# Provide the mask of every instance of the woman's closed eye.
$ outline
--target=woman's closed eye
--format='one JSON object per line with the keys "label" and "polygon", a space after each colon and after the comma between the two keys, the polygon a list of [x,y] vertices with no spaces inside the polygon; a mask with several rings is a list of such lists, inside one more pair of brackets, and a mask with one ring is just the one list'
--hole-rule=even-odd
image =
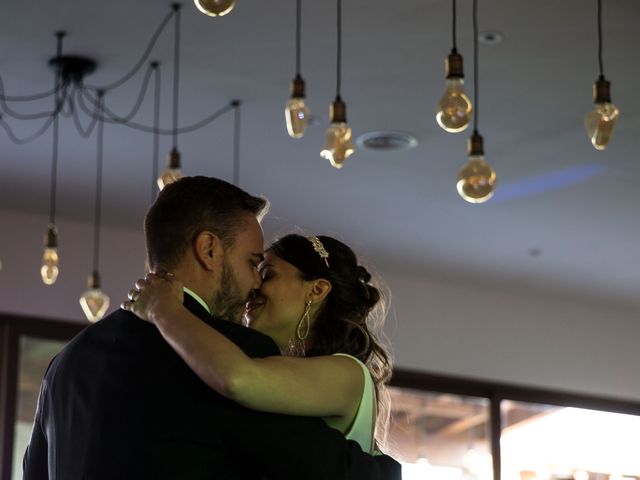
{"label": "woman's closed eye", "polygon": [[263,282],[267,281],[273,277],[273,273],[271,269],[269,269],[265,268],[260,271],[260,275]]}

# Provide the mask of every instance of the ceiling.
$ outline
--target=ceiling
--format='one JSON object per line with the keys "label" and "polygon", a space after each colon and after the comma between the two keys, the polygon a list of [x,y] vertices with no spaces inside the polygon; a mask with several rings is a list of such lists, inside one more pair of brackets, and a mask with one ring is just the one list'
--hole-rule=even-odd
{"label": "ceiling", "polygon": [[[612,142],[604,152],[593,149],[584,132],[582,116],[592,108],[591,87],[597,76],[596,0],[486,0],[479,2],[479,30],[497,30],[505,37],[501,44],[480,46],[480,92],[479,129],[485,140],[486,161],[497,171],[498,184],[494,199],[483,205],[470,205],[459,197],[454,186],[458,170],[466,161],[466,142],[471,131],[449,135],[436,126],[434,108],[444,90],[443,61],[451,47],[449,0],[344,0],[343,5],[343,68],[342,91],[354,137],[371,130],[403,131],[417,136],[419,144],[415,149],[393,152],[357,151],[340,171],[318,156],[328,122],[328,107],[335,94],[336,2],[303,2],[302,73],[307,83],[307,103],[316,119],[302,140],[291,140],[285,132],[283,109],[294,72],[295,1],[237,0],[236,8],[224,18],[206,18],[187,0],[182,11],[182,38],[179,124],[191,124],[236,99],[241,99],[240,187],[268,196],[273,206],[265,225],[268,238],[295,228],[336,236],[348,242],[373,263],[436,277],[468,278],[504,285],[534,286],[589,297],[640,304],[639,253],[640,222],[636,205],[640,132],[640,97],[636,92],[640,69],[640,2],[629,0],[604,1],[604,68],[621,115]],[[145,0],[31,2],[4,0],[0,20],[0,71],[7,95],[25,95],[50,89],[54,80],[46,62],[55,54],[55,30],[66,29],[64,52],[94,57],[99,67],[85,82],[101,86],[120,78],[136,63],[157,26],[170,9],[168,3]],[[117,125],[105,125],[104,222],[138,230],[151,195],[152,136]],[[48,214],[51,155],[51,132],[31,144],[16,146],[0,130],[0,209]],[[57,215],[86,222],[92,219],[96,153],[95,138],[81,139],[69,118],[61,120]],[[233,114],[229,113],[200,131],[179,136],[184,173],[212,175],[231,180],[233,169]],[[162,63],[162,127],[171,127],[172,31],[169,24],[150,57]],[[468,93],[472,97],[471,0],[459,0],[458,48],[465,57]],[[106,102],[114,112],[125,114],[133,104],[142,80],[141,74],[107,96]],[[37,129],[40,123],[5,119],[23,137]],[[135,120],[152,124],[152,94],[148,96]],[[49,103],[11,104],[17,110],[34,112],[52,107]],[[161,164],[171,145],[171,136],[161,138]]]}

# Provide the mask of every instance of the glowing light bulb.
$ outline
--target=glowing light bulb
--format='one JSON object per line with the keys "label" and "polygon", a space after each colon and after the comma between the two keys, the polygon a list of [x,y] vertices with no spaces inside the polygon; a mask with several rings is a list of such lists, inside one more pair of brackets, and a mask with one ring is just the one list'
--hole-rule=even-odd
{"label": "glowing light bulb", "polygon": [[610,82],[605,80],[601,75],[593,87],[595,108],[585,116],[585,128],[594,148],[598,150],[604,150],[608,144],[612,136],[615,125],[619,115],[619,111],[617,107],[611,103],[610,92]]}
{"label": "glowing light bulb", "polygon": [[332,166],[336,168],[342,168],[345,160],[354,153],[355,149],[351,140],[352,134],[351,129],[346,122],[346,105],[338,96],[332,104],[330,111],[331,125],[326,134],[326,139],[324,147],[320,153],[321,157],[329,160]]}
{"label": "glowing light bulb", "polygon": [[59,272],[58,263],[59,265],[59,257],[57,251],[57,244],[58,236],[56,227],[54,225],[50,225],[45,236],[45,246],[42,266],[40,271],[43,282],[47,285],[51,285],[56,282]]}
{"label": "glowing light bulb", "polygon": [[209,16],[217,17],[218,16],[223,16],[231,12],[235,5],[235,0],[194,0],[194,2],[199,11]]}
{"label": "glowing light bulb", "polygon": [[101,319],[104,315],[109,307],[110,301],[109,297],[103,292],[100,289],[100,280],[98,272],[93,272],[89,277],[88,283],[89,289],[83,293],[79,300],[80,305],[85,315],[90,322],[95,322]]}
{"label": "glowing light bulb", "polygon": [[176,181],[183,177],[180,165],[181,163],[181,157],[179,153],[176,148],[173,148],[168,155],[167,160],[167,164],[168,168],[161,173],[157,180],[158,187],[161,190],[167,185]]}
{"label": "glowing light bulb", "polygon": [[454,133],[461,132],[467,128],[470,122],[473,108],[471,103],[464,90],[463,60],[461,55],[454,49],[445,61],[446,79],[446,89],[444,94],[438,104],[436,116],[437,124],[447,132]]}
{"label": "glowing light bulb", "polygon": [[325,145],[320,154],[323,158],[329,160],[332,166],[339,169],[343,167],[344,162],[350,155],[354,153],[354,147],[351,141],[352,132],[349,126],[345,123],[334,123],[327,131]]}
{"label": "glowing light bulb", "polygon": [[483,145],[483,141],[481,136],[474,132],[469,141],[469,161],[462,168],[459,172],[457,182],[457,189],[460,196],[469,203],[483,203],[489,200],[493,195],[495,187],[496,178],[496,174],[484,160]]}
{"label": "glowing light bulb", "polygon": [[287,130],[289,135],[293,138],[301,138],[304,134],[309,115],[309,110],[304,101],[305,93],[305,84],[300,75],[296,75],[291,84],[291,96],[286,105],[285,112]]}

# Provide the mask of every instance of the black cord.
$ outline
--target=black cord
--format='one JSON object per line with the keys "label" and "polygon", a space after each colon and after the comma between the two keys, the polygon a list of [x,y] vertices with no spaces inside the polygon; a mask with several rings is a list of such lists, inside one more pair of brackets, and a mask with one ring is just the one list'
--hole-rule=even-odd
{"label": "black cord", "polygon": [[0,125],[5,131],[11,142],[17,145],[24,145],[31,142],[40,137],[47,131],[53,122],[55,117],[54,115],[51,115],[47,121],[42,125],[42,127],[33,134],[25,138],[21,138],[15,135],[10,126],[10,125],[5,122],[1,114],[0,115]]}
{"label": "black cord", "polygon": [[602,36],[602,0],[597,0],[597,10],[598,32],[598,54],[599,68],[600,78],[604,78],[603,59]]}
{"label": "black cord", "polygon": [[172,7],[175,13],[174,48],[174,60],[173,105],[173,134],[172,145],[174,149],[177,149],[177,140],[179,97],[180,50],[180,4],[174,3]]}
{"label": "black cord", "polygon": [[337,78],[336,97],[340,99],[341,81],[341,55],[342,33],[341,29],[342,19],[342,4],[341,0],[337,0]]}
{"label": "black cord", "polygon": [[[2,108],[2,111],[11,117],[20,120],[32,120],[49,117],[53,115],[55,111],[55,107],[53,111],[42,112],[30,114],[25,114],[18,112],[14,111],[7,103],[6,97],[4,94],[4,85],[2,80],[0,76],[0,104]],[[56,84],[56,88],[53,89],[53,92],[58,92],[61,87]]]}
{"label": "black cord", "polygon": [[233,183],[235,186],[239,186],[240,152],[239,154],[240,146],[240,107],[241,103],[236,100],[232,101],[232,105],[234,109],[234,144],[233,157],[234,161],[233,166]]}
{"label": "black cord", "polygon": [[[50,199],[50,212],[49,225],[55,225],[56,207],[58,151],[59,143],[59,113],[62,107],[62,103],[66,94],[66,88],[64,89],[62,99],[59,95],[61,84],[60,71],[56,70],[54,77],[54,90],[57,92],[54,98],[53,131],[52,160],[51,178]],[[56,32],[57,42],[56,54],[59,59],[62,55],[62,41],[65,35],[65,32],[60,31]]]}
{"label": "black cord", "polygon": [[[37,100],[47,98],[51,96],[57,92],[56,88],[45,92],[31,95],[15,96],[10,96],[0,93],[0,99],[9,102],[28,102]],[[2,79],[0,75],[0,84],[2,84]]]}
{"label": "black cord", "polygon": [[301,64],[301,0],[296,0],[296,76],[300,76]]}
{"label": "black cord", "polygon": [[473,0],[473,24],[474,46],[474,134],[478,134],[478,124],[479,102],[479,89],[478,66],[479,61],[478,48],[478,23],[477,4],[477,0]]}
{"label": "black cord", "polygon": [[[103,151],[104,123],[102,120],[98,120],[97,135],[97,150],[96,173],[96,195],[95,202],[94,225],[94,246],[93,269],[95,273],[99,272],[100,231],[101,221],[102,182]],[[99,105],[98,110],[100,113],[104,100],[104,92],[98,91],[98,99]]]}
{"label": "black cord", "polygon": [[[103,117],[104,121],[109,123],[124,124],[133,129],[149,133],[157,132],[160,135],[173,135],[174,131],[173,129],[156,128],[130,121],[125,122],[107,108],[103,106],[104,112]],[[230,104],[214,112],[207,117],[193,124],[177,129],[177,133],[181,134],[193,132],[207,125],[234,108]],[[82,100],[79,104],[87,116],[93,114],[87,107]],[[96,100],[90,96],[84,89],[83,94],[86,99],[95,105]]]}
{"label": "black cord", "polygon": [[[98,114],[90,116],[90,122],[86,129],[82,126],[78,113],[78,109],[74,107],[73,110],[73,121],[76,129],[82,138],[88,138],[93,131],[97,123],[99,116],[98,110],[93,111]],[[74,96],[76,97],[80,95],[79,89],[75,89],[72,96],[69,99],[70,104],[74,106]]]}
{"label": "black cord", "polygon": [[457,15],[456,0],[452,0],[452,36],[453,50],[457,50]]}
{"label": "black cord", "polygon": [[136,74],[140,68],[144,65],[157,41],[159,36],[176,11],[172,10],[165,17],[154,33],[148,45],[139,61],[132,69],[132,70],[119,79],[109,84],[102,86],[96,86],[86,85],[86,88],[96,91],[100,90],[107,91],[112,90],[123,84]]}
{"label": "black cord", "polygon": [[151,66],[155,73],[154,77],[155,81],[154,108],[154,123],[153,142],[152,165],[151,197],[151,204],[154,203],[156,195],[156,189],[158,174],[159,142],[159,136],[158,129],[159,131],[160,112],[161,98],[160,94],[161,80],[160,70],[158,62],[152,62]]}

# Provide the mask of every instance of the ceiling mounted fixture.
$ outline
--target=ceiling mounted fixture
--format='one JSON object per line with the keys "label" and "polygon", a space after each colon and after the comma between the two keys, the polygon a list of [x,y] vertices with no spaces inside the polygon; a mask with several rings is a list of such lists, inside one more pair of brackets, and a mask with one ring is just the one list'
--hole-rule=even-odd
{"label": "ceiling mounted fixture", "polygon": [[604,150],[610,141],[617,120],[619,116],[619,111],[617,107],[611,103],[610,86],[610,82],[605,79],[603,65],[602,40],[602,0],[597,0],[598,43],[599,76],[593,87],[593,92],[595,107],[592,111],[587,114],[585,118],[585,128],[593,146],[598,150]]}
{"label": "ceiling mounted fixture", "polygon": [[354,147],[351,139],[352,133],[346,119],[346,104],[342,101],[340,93],[341,81],[341,53],[342,23],[341,14],[342,10],[341,0],[337,0],[337,75],[336,96],[334,101],[330,107],[330,119],[331,125],[327,131],[325,145],[320,154],[323,158],[329,160],[332,166],[338,169],[342,168],[345,160],[354,153]]}
{"label": "ceiling mounted fixture", "polygon": [[448,133],[455,133],[463,131],[468,127],[471,119],[472,105],[464,90],[463,56],[457,52],[456,31],[457,18],[456,11],[456,0],[452,0],[452,31],[453,45],[450,53],[445,60],[446,84],[446,89],[444,94],[440,100],[437,107],[436,119],[439,126]]}
{"label": "ceiling mounted fixture", "polygon": [[474,76],[474,101],[475,105],[474,116],[474,130],[468,141],[468,149],[469,161],[463,166],[458,175],[457,188],[459,195],[469,203],[484,203],[492,197],[495,190],[496,174],[484,160],[483,138],[478,131],[479,101],[478,55],[477,0],[473,0]]}
{"label": "ceiling mounted fixture", "polygon": [[410,149],[414,148],[418,145],[418,141],[416,137],[408,133],[395,131],[372,131],[361,134],[356,140],[356,144],[361,148],[369,150],[389,152],[387,151],[396,151]]}
{"label": "ceiling mounted fixture", "polygon": [[[59,260],[58,249],[59,237],[56,221],[57,180],[58,174],[59,121],[61,116],[70,118],[79,135],[83,138],[88,138],[98,124],[100,130],[104,122],[113,123],[154,135],[153,167],[155,180],[157,176],[157,163],[159,135],[173,135],[173,147],[169,155],[169,170],[179,170],[180,158],[177,148],[177,134],[198,131],[235,107],[229,104],[199,121],[183,127],[178,127],[178,104],[180,25],[179,4],[173,4],[171,10],[164,18],[153,34],[141,57],[125,75],[107,85],[93,86],[85,82],[86,77],[96,69],[96,62],[88,57],[63,54],[62,43],[66,32],[56,32],[57,43],[56,54],[49,62],[54,71],[54,87],[48,91],[25,95],[5,95],[3,80],[0,76],[0,126],[13,144],[22,145],[32,142],[44,135],[51,127],[53,132],[50,186],[49,221],[45,236],[43,257],[40,272],[43,282],[48,285],[55,284],[59,274]],[[159,62],[150,62],[143,79],[141,88],[130,112],[124,115],[117,114],[105,105],[103,96],[126,83],[140,71],[147,61],[160,35],[173,16],[175,20],[173,129],[159,128],[160,84]],[[154,125],[150,126],[133,121],[144,102],[151,76],[155,71],[155,98]],[[14,110],[13,103],[37,103],[53,98],[53,108],[33,113],[25,113]],[[11,123],[11,119],[30,122],[41,121],[35,132],[25,138],[17,135]],[[99,285],[99,275],[91,274],[90,285]],[[151,193],[152,202],[155,195],[154,186]]]}
{"label": "ceiling mounted fixture", "polygon": [[300,74],[301,42],[301,0],[296,0],[296,74],[291,83],[291,95],[286,105],[285,112],[287,130],[290,137],[295,138],[301,138],[304,134],[309,118],[309,110],[304,101],[305,95],[305,82]]}

